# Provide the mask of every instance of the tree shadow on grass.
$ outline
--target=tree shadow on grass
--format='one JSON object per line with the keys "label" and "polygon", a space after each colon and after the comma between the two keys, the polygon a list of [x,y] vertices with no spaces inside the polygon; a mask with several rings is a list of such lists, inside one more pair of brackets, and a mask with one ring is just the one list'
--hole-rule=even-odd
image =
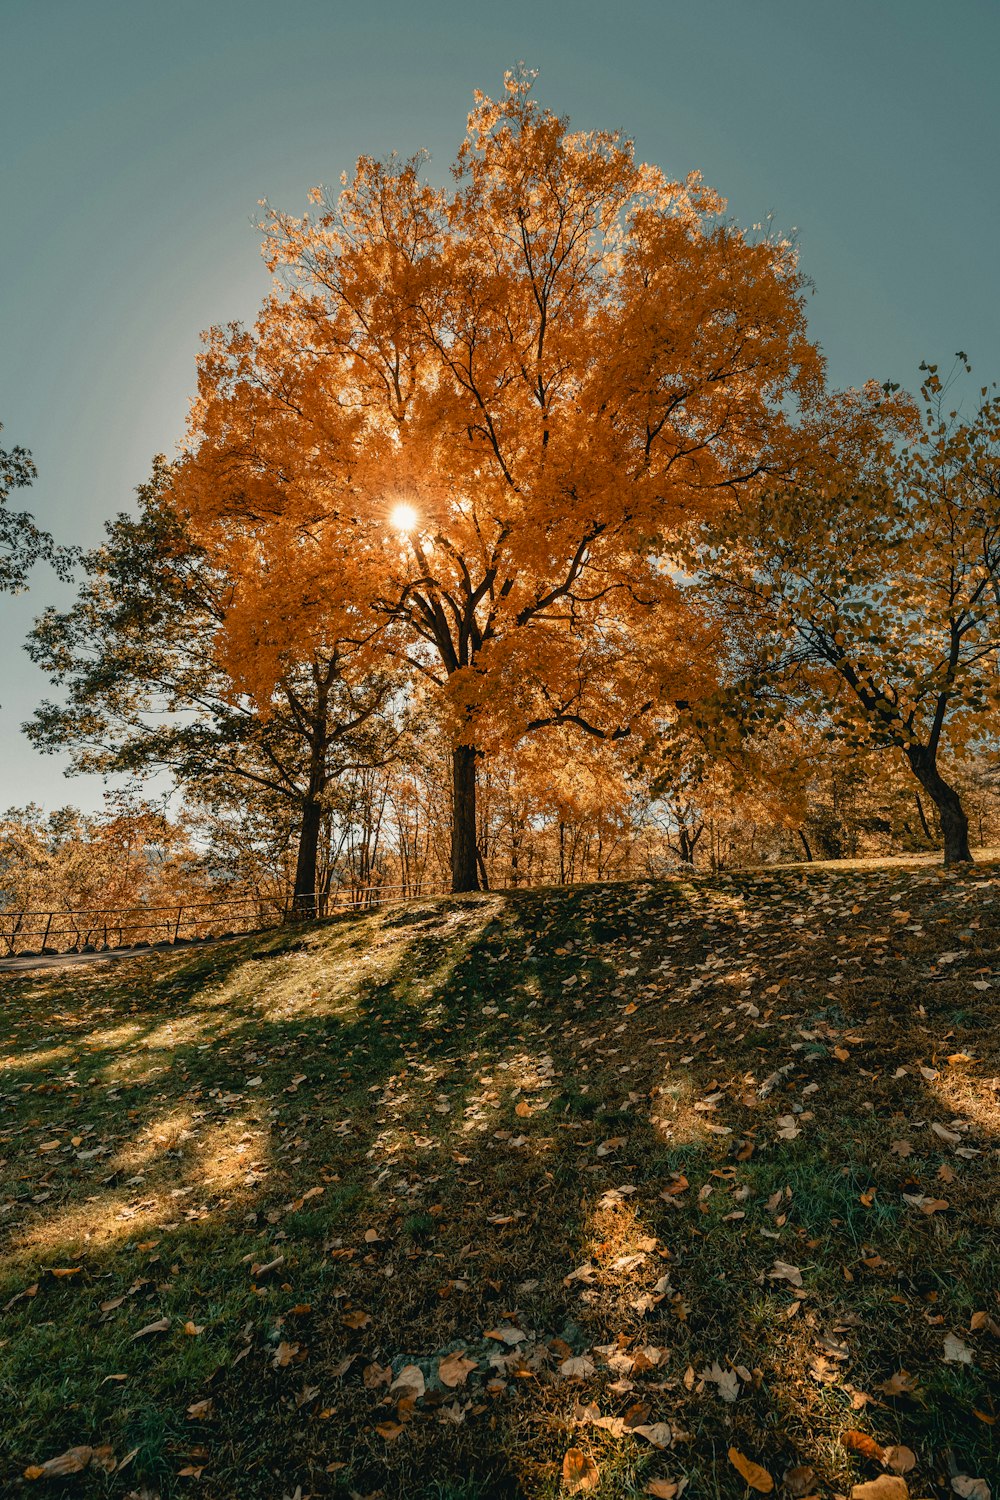
{"label": "tree shadow on grass", "polygon": [[[79,974],[16,987],[41,1034],[15,1055],[16,1126],[5,1147],[15,1189],[4,1298],[19,1296],[5,1317],[6,1474],[81,1442],[111,1441],[119,1458],[138,1447],[130,1468],[109,1478],[90,1470],[71,1482],[81,1493],[126,1493],[143,1479],[171,1496],[195,1481],[204,1496],[361,1493],[434,1494],[465,1474],[482,1495],[555,1493],[564,1449],[580,1442],[599,1457],[605,1494],[640,1493],[650,1475],[683,1474],[727,1497],[744,1491],[724,1455],[730,1441],[772,1468],[817,1460],[826,1435],[869,1420],[855,1393],[875,1399],[881,1436],[940,1450],[946,1421],[971,1467],[997,1461],[989,1408],[988,1351],[974,1365],[941,1366],[941,1331],[975,1308],[995,1254],[972,1205],[958,1224],[902,1206],[901,1182],[924,1182],[941,1153],[889,1154],[892,1109],[942,1115],[930,1081],[909,1072],[869,1110],[872,1070],[843,1090],[833,1049],[874,996],[858,991],[833,1026],[830,1004],[783,990],[788,1022],[739,1010],[746,975],[720,972],[709,1000],[689,980],[755,914],[752,888],[669,886],[481,896],[346,919],[209,954],[174,956],[80,986]],[[807,1080],[834,1094],[828,1124],[781,1140],[774,1121],[812,1101]],[[663,1453],[631,1429],[665,1422],[693,1436]],[[462,1385],[441,1385],[440,1358],[461,1349],[477,1366]],[[877,1384],[916,1364],[922,1389],[884,1397]],[[416,1363],[427,1388],[415,1402],[391,1382]],[[681,931],[678,977],[664,978],[660,957]],[[92,1042],[78,1064],[53,1051],[85,1034]],[[886,1029],[866,1055],[911,1046]],[[827,1459],[827,1481],[845,1482],[847,1453]],[[967,1140],[987,1145],[995,1123],[985,1115]],[[794,1066],[762,1097],[762,1083],[790,1057]],[[799,1271],[802,1287],[772,1271],[778,1259]],[[624,1425],[595,1428],[585,1409]],[[904,1000],[881,996],[887,1022]],[[134,1337],[163,1316],[168,1329]]]}

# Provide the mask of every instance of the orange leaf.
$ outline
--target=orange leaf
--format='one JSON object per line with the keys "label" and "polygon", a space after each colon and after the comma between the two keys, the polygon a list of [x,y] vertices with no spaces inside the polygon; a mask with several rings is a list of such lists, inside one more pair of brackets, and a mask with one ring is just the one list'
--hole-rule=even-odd
{"label": "orange leaf", "polygon": [[348,1327],[354,1329],[359,1329],[365,1327],[371,1320],[370,1315],[362,1310],[356,1309],[352,1311],[344,1314],[341,1321]]}
{"label": "orange leaf", "polygon": [[758,1464],[748,1459],[734,1447],[730,1447],[728,1451],[729,1460],[741,1475],[749,1487],[762,1493],[770,1493],[774,1487],[774,1481],[768,1471]]}
{"label": "orange leaf", "polygon": [[901,1478],[884,1474],[874,1480],[854,1485],[851,1491],[851,1500],[909,1500],[908,1484]]}
{"label": "orange leaf", "polygon": [[382,1437],[388,1441],[395,1441],[405,1430],[402,1424],[389,1421],[376,1423],[375,1429]]}
{"label": "orange leaf", "polygon": [[841,1444],[850,1451],[856,1452],[876,1462],[883,1462],[884,1451],[881,1445],[870,1435],[860,1431],[851,1429],[841,1434],[840,1439]]}
{"label": "orange leaf", "polygon": [[599,1470],[591,1458],[578,1448],[569,1448],[564,1456],[562,1468],[562,1481],[569,1494],[577,1494],[595,1489],[599,1483]]}

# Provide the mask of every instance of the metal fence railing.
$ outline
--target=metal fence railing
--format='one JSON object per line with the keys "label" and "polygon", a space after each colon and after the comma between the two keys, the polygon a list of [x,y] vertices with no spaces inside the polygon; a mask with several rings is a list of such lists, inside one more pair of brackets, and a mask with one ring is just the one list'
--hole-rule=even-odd
{"label": "metal fence railing", "polygon": [[56,910],[7,909],[0,911],[0,958],[106,951],[123,948],[181,944],[272,929],[290,922],[331,916],[342,912],[443,893],[444,887],[425,885],[377,885],[345,882],[307,896],[271,895],[255,891],[195,902],[183,901],[162,905]]}

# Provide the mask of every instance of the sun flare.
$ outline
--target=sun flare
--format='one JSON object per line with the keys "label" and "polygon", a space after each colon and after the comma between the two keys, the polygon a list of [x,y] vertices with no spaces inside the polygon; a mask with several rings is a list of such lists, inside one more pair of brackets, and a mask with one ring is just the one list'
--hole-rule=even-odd
{"label": "sun flare", "polygon": [[390,515],[390,522],[394,529],[404,534],[408,534],[416,529],[419,518],[416,509],[408,503],[402,502],[395,506]]}

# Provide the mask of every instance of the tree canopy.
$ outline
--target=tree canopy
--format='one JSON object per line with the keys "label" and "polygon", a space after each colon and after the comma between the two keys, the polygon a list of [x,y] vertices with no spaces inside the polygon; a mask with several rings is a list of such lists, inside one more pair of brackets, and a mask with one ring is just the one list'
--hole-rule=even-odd
{"label": "tree canopy", "polygon": [[789,414],[819,397],[822,361],[806,335],[802,281],[789,243],[747,235],[723,218],[724,202],[694,175],[679,183],[635,159],[631,142],[612,132],[577,133],[533,99],[530,78],[509,76],[501,101],[478,97],[446,191],[428,182],[422,159],[363,160],[336,200],[316,192],[316,213],[298,219],[268,210],[264,252],[279,281],[253,329],[215,328],[207,340],[186,454],[174,475],[173,499],[209,556],[227,556],[238,582],[222,620],[223,647],[237,681],[265,700],[290,642],[311,631],[363,636],[368,650],[404,659],[442,694],[450,718],[453,756],[453,880],[456,890],[478,885],[475,851],[476,757],[541,728],[568,724],[599,738],[627,735],[643,717],[696,697],[712,679],[712,635],[688,606],[681,577],[696,524],[762,475],[786,471],[796,436]]}

